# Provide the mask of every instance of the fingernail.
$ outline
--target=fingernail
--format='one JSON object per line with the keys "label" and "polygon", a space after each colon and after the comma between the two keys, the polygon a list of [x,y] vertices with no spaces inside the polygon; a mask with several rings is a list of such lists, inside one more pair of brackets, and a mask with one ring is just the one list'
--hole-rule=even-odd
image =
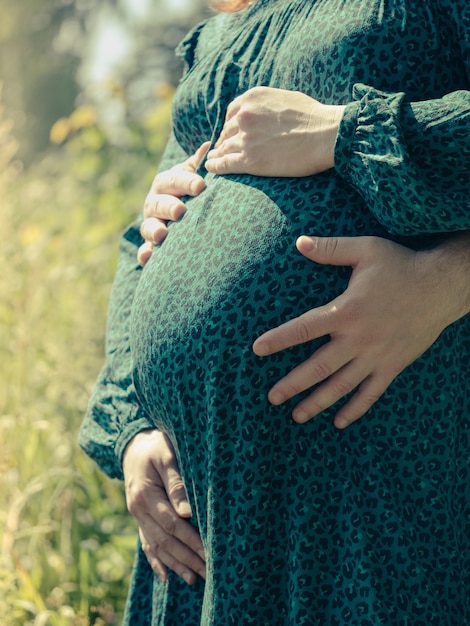
{"label": "fingernail", "polygon": [[310,237],[306,236],[301,236],[298,240],[298,244],[302,247],[304,251],[312,251],[315,246],[315,240]]}
{"label": "fingernail", "polygon": [[309,414],[304,411],[300,410],[297,410],[293,411],[292,416],[295,422],[300,423],[304,423],[309,420],[310,417]]}
{"label": "fingernail", "polygon": [[203,550],[198,551],[197,553],[201,559],[205,562],[205,554]]}
{"label": "fingernail", "polygon": [[349,424],[349,422],[344,418],[335,418],[334,422],[335,426],[339,429],[345,429]]}
{"label": "fingernail", "polygon": [[268,398],[270,403],[277,406],[283,403],[285,398],[284,397],[279,391],[275,390],[270,390]]}
{"label": "fingernail", "polygon": [[190,184],[190,192],[192,195],[196,195],[198,192],[198,182],[197,180],[193,180]]}
{"label": "fingernail", "polygon": [[191,508],[188,502],[187,501],[183,501],[179,503],[178,502],[178,507],[177,507],[179,515],[184,517],[191,516]]}
{"label": "fingernail", "polygon": [[267,354],[267,348],[264,344],[263,342],[258,339],[253,343],[252,347],[253,351],[256,355],[260,357],[268,355]]}
{"label": "fingernail", "polygon": [[182,577],[188,585],[192,585],[193,582],[192,577],[188,572],[186,572],[182,574]]}

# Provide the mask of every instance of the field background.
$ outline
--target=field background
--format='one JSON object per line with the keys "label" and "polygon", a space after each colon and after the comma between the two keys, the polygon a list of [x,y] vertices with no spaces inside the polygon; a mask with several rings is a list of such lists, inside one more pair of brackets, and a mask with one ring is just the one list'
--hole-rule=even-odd
{"label": "field background", "polygon": [[125,0],[0,0],[0,555],[0,623],[4,626],[100,626],[120,623],[135,543],[135,525],[126,510],[122,484],[106,478],[77,447],[77,434],[91,388],[102,362],[106,307],[115,266],[119,233],[139,212],[158,163],[168,133],[171,97],[181,69],[170,51],[188,27],[200,19],[203,10],[199,3]]}

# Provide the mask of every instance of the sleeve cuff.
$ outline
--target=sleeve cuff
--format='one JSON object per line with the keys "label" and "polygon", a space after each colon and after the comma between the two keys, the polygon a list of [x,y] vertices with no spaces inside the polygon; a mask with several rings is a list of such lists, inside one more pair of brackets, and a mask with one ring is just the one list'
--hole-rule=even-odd
{"label": "sleeve cuff", "polygon": [[122,469],[124,452],[129,442],[140,432],[147,430],[156,430],[155,424],[147,417],[141,417],[135,421],[128,423],[120,433],[116,441],[115,450],[116,458],[119,466],[120,474],[119,478],[123,479],[124,477]]}

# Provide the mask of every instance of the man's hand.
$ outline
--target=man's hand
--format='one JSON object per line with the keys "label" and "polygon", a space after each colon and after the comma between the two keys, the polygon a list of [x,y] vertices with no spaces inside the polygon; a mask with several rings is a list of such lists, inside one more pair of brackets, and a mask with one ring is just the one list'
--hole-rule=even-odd
{"label": "man's hand", "polygon": [[129,443],[125,451],[123,463],[127,504],[129,510],[137,521],[143,549],[151,566],[162,582],[167,581],[167,567],[173,570],[189,584],[195,584],[198,575],[205,578],[204,550],[198,533],[187,519],[192,517],[183,482],[178,470],[173,449],[166,435],[156,430],[139,432]]}
{"label": "man's hand", "polygon": [[331,302],[308,312],[264,334],[255,341],[253,348],[257,355],[266,356],[298,344],[327,335],[331,340],[314,352],[311,357],[290,372],[273,386],[269,393],[269,400],[276,405],[315,385],[319,385],[292,411],[294,420],[303,424],[357,388],[355,393],[337,413],[334,422],[338,428],[344,428],[362,416],[380,397],[398,374],[431,346],[444,328],[466,313],[468,304],[463,302],[462,287],[468,279],[468,238],[460,244],[459,268],[453,267],[450,261],[458,252],[450,250],[445,255],[443,250],[416,252],[387,240],[375,237],[329,238],[301,237],[296,244],[300,252],[316,263],[351,266],[353,270],[347,290]]}
{"label": "man's hand", "polygon": [[185,204],[181,201],[181,197],[199,195],[205,188],[204,179],[196,172],[209,146],[209,142],[201,145],[194,155],[190,156],[186,161],[156,175],[144,204],[144,219],[141,226],[141,234],[146,242],[139,248],[137,257],[140,264],[145,265],[150,257],[155,245],[161,243],[168,234],[167,222],[179,220],[184,214],[186,210]]}

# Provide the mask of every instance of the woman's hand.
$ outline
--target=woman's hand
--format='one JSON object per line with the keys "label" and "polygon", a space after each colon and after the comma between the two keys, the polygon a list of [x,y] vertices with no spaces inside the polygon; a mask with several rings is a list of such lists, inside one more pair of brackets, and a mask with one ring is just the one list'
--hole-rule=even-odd
{"label": "woman's hand", "polygon": [[319,238],[301,237],[296,244],[300,252],[316,263],[351,266],[353,270],[347,290],[331,302],[308,312],[266,333],[255,341],[253,348],[257,355],[266,356],[295,345],[330,334],[330,341],[314,352],[311,357],[294,369],[274,385],[269,394],[270,401],[276,405],[319,383],[318,387],[294,408],[293,417],[298,423],[306,422],[357,388],[351,399],[337,412],[334,423],[339,428],[344,428],[362,416],[380,397],[398,374],[431,346],[445,327],[468,312],[470,296],[468,277],[470,269],[469,236],[465,235],[443,250],[416,252],[387,240],[375,237]]}
{"label": "woman's hand", "polygon": [[141,234],[146,242],[139,248],[137,256],[140,264],[145,265],[152,253],[154,245],[161,243],[168,234],[167,221],[176,221],[184,215],[186,208],[180,198],[184,196],[197,196],[205,189],[204,179],[196,173],[197,169],[209,146],[209,142],[203,144],[193,155],[184,162],[156,175],[144,204],[144,219],[141,226]]}
{"label": "woman's hand", "polygon": [[198,575],[205,578],[204,550],[198,533],[187,519],[192,517],[183,482],[178,470],[173,449],[166,435],[156,430],[138,433],[126,447],[123,462],[126,496],[128,509],[137,521],[143,549],[151,566],[162,582],[167,581],[167,567],[173,570],[189,584],[195,584]]}
{"label": "woman's hand", "polygon": [[235,99],[228,107],[225,124],[215,147],[209,153],[205,166],[208,171],[218,174],[243,173],[262,176],[289,177],[308,176],[322,172],[334,166],[334,149],[339,125],[345,106],[324,105],[303,93],[266,87],[255,87]]}

